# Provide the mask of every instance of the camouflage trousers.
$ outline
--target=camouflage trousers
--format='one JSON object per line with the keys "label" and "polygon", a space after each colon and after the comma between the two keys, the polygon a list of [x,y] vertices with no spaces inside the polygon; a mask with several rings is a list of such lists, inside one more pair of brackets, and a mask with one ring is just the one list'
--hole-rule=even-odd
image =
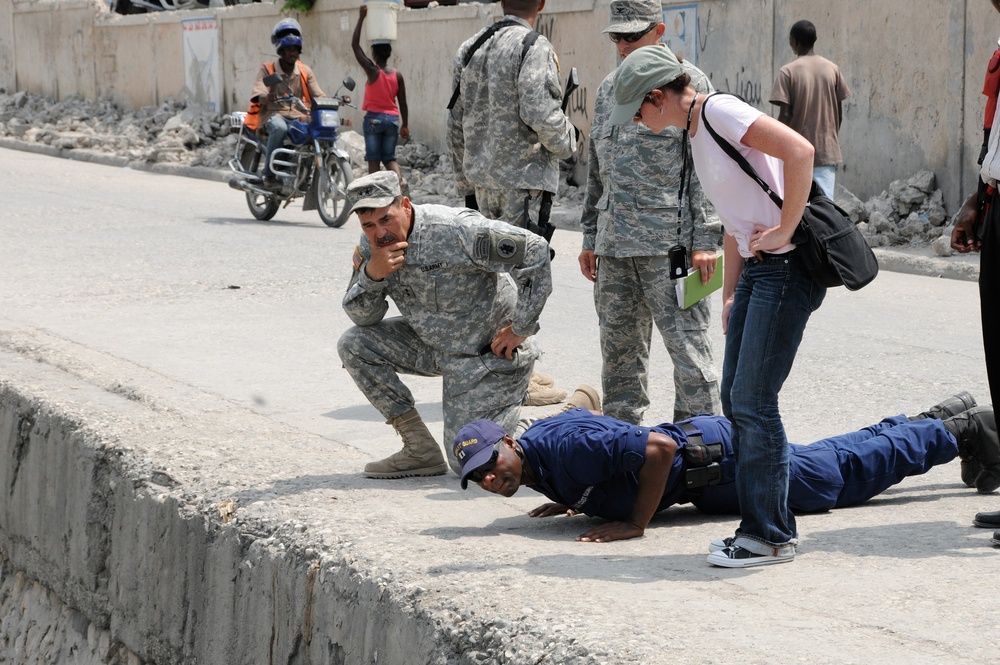
{"label": "camouflage trousers", "polygon": [[541,201],[541,190],[500,189],[489,189],[476,187],[475,193],[480,213],[490,219],[500,220],[521,228],[527,228],[524,216],[526,197],[528,201],[529,216],[532,222],[537,222],[539,205]]}
{"label": "camouflage trousers", "polygon": [[686,310],[678,307],[673,280],[669,279],[669,259],[665,256],[621,258],[601,257],[599,261],[594,296],[599,322],[603,362],[602,377],[605,414],[638,425],[650,403],[647,391],[649,358],[652,324],[656,323],[672,361],[675,396],[673,421],[677,422],[699,414],[720,414],[719,380],[714,367],[712,346],[708,333],[711,315],[709,302],[705,299]]}
{"label": "camouflage trousers", "polygon": [[338,343],[338,349],[343,365],[370,403],[388,420],[400,415],[415,407],[413,395],[399,378],[399,373],[423,376],[439,376],[443,377],[442,404],[444,424],[444,446],[452,469],[459,473],[460,466],[453,452],[453,441],[459,429],[468,422],[482,418],[493,420],[509,432],[514,432],[537,354],[534,346],[526,342],[511,361],[497,357],[491,353],[479,355],[477,349],[468,356],[448,355],[427,345],[402,317],[385,319],[373,326],[354,326],[343,334]]}

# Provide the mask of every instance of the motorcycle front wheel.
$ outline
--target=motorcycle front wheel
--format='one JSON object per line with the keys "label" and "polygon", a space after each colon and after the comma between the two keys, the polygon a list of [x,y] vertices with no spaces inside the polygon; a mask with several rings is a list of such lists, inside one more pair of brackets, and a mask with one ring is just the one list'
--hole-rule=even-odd
{"label": "motorcycle front wheel", "polygon": [[347,160],[331,152],[325,155],[322,165],[318,174],[319,179],[317,191],[318,209],[322,221],[329,227],[339,228],[346,222],[350,214],[347,202],[347,188],[352,179],[352,170]]}

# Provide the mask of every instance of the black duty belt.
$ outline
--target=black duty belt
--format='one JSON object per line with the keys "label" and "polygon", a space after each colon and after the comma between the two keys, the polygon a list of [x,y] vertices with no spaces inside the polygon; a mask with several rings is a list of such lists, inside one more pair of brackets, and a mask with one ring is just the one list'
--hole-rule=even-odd
{"label": "black duty belt", "polygon": [[687,442],[682,450],[685,463],[685,486],[687,490],[694,490],[719,483],[721,479],[721,467],[719,463],[723,456],[723,447],[721,442],[709,444],[705,444],[701,431],[689,421],[675,424],[686,434]]}

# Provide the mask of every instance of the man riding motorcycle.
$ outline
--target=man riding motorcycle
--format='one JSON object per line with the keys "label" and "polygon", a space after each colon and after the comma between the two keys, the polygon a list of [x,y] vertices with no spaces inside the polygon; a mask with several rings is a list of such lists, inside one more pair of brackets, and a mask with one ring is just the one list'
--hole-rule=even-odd
{"label": "man riding motorcycle", "polygon": [[[263,63],[258,73],[251,93],[251,107],[246,117],[245,128],[256,131],[263,141],[266,135],[266,150],[263,174],[265,187],[269,189],[280,189],[281,183],[270,170],[270,157],[273,151],[283,145],[291,120],[308,121],[308,112],[296,107],[295,102],[289,97],[299,97],[307,106],[312,98],[327,97],[318,84],[312,70],[299,60],[302,50],[302,39],[300,24],[295,19],[281,19],[272,30],[271,40],[279,57],[277,61]],[[264,78],[275,73],[281,74],[282,81],[269,88],[264,82]]]}

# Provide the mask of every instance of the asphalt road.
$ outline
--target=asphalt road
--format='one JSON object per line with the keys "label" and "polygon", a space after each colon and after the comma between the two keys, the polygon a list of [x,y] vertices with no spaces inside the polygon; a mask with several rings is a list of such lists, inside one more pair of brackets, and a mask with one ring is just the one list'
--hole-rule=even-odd
{"label": "asphalt road", "polygon": [[[240,194],[221,183],[107,167],[0,149],[0,353],[24,355],[29,348],[56,347],[68,367],[76,360],[119,377],[118,390],[149,394],[182,410],[172,391],[207,395],[233,412],[263,417],[312,439],[323,453],[244,449],[269,475],[239,480],[248,512],[298,519],[319,533],[334,530],[357,551],[393,573],[394,583],[431,590],[421,601],[430,613],[463,607],[475,621],[502,618],[578,644],[605,662],[983,663],[995,658],[1000,642],[994,587],[999,550],[989,545],[989,532],[969,527],[975,511],[1000,508],[997,496],[978,496],[959,483],[957,463],[908,480],[863,507],[800,517],[801,555],[790,565],[726,572],[703,563],[709,540],[731,534],[737,522],[678,507],[655,518],[643,539],[606,545],[578,544],[571,538],[593,522],[583,517],[533,521],[524,512],[544,500],[525,489],[509,500],[459,488],[455,477],[401,481],[365,481],[355,474],[363,463],[398,449],[398,438],[355,387],[337,359],[336,341],[349,322],[340,306],[358,233],[356,220],[333,230],[295,204],[268,223],[252,219]],[[859,427],[893,413],[916,412],[963,388],[988,402],[975,283],[884,271],[874,283],[856,294],[835,288],[810,322],[795,368],[782,393],[782,411],[791,440],[802,443]],[[576,266],[580,234],[562,231],[555,236],[555,288],[542,319],[543,369],[567,389],[584,382],[599,386],[600,359],[591,289]],[[667,353],[654,342],[647,423],[670,417],[673,382]],[[441,431],[440,383],[433,379],[411,379],[418,406],[436,435]],[[174,476],[214,500],[226,496],[212,481],[180,467]],[[304,484],[292,498],[272,490],[284,475]],[[723,339],[716,319],[713,332],[720,362]]]}

